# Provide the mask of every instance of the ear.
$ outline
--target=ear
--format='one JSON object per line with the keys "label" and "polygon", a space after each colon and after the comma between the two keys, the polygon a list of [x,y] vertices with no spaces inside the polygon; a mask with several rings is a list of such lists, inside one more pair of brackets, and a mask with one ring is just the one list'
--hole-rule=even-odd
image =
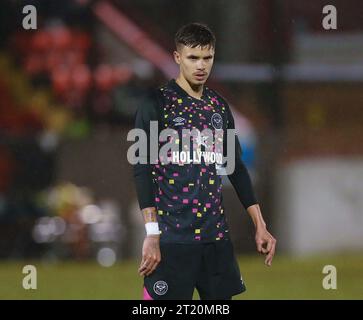
{"label": "ear", "polygon": [[179,65],[180,63],[180,53],[178,51],[174,51],[173,54],[175,62]]}

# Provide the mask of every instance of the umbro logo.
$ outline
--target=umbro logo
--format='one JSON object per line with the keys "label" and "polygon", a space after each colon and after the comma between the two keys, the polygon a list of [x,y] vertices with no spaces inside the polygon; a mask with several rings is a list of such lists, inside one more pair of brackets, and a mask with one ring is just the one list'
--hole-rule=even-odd
{"label": "umbro logo", "polygon": [[175,126],[177,126],[184,125],[186,120],[187,119],[180,117],[176,117],[178,118],[174,118],[173,121],[174,123],[175,121]]}

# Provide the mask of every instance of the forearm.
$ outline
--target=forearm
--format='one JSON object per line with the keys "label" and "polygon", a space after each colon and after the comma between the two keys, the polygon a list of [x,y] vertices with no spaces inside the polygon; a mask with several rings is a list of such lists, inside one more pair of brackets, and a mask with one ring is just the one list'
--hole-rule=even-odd
{"label": "forearm", "polygon": [[142,209],[143,219],[144,217],[144,223],[153,222],[157,222],[157,215],[156,208],[154,207],[149,207]]}
{"label": "forearm", "polygon": [[228,176],[231,183],[234,188],[241,203],[244,207],[246,209],[253,205],[257,204],[257,202],[253,189],[250,177],[247,170],[243,164],[239,163],[235,170],[232,174]]}
{"label": "forearm", "polygon": [[152,178],[150,165],[146,164],[137,164],[133,166],[134,174],[134,182],[135,184],[137,197],[139,204],[140,209],[143,210],[144,208],[155,207],[155,194],[153,182]]}
{"label": "forearm", "polygon": [[250,176],[247,169],[239,157],[236,161],[236,166],[234,172],[228,176],[230,181],[234,188],[241,203],[246,210],[250,207],[257,204],[257,200],[255,196]]}
{"label": "forearm", "polygon": [[150,121],[158,121],[158,116],[157,112],[158,108],[158,104],[155,99],[155,103],[152,107],[148,104],[143,105],[139,107],[136,113],[135,118],[135,129],[143,130],[146,134],[147,139],[146,140],[148,144],[141,147],[147,147],[147,151],[145,155],[141,150],[137,150],[135,155],[139,160],[139,162],[133,165],[134,178],[136,189],[137,196],[139,204],[140,210],[143,210],[144,208],[155,207],[155,195],[154,184],[152,174],[152,167],[150,161],[150,132]]}
{"label": "forearm", "polygon": [[228,177],[236,192],[238,197],[245,209],[253,205],[257,204],[257,200],[255,196],[253,188],[251,179],[248,171],[242,160],[242,152],[237,137],[235,137],[235,167],[233,173],[229,174]]}
{"label": "forearm", "polygon": [[260,207],[258,204],[254,204],[256,205],[252,205],[247,208],[247,211],[252,220],[254,224],[256,229],[262,228],[266,228],[266,224],[264,220],[261,212]]}

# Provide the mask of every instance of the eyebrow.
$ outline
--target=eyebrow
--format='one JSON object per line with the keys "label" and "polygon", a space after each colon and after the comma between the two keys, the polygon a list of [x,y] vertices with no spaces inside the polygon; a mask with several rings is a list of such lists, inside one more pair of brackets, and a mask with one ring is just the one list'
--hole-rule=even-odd
{"label": "eyebrow", "polygon": [[[187,58],[198,58],[200,57],[192,54],[190,55],[188,55]],[[207,56],[203,58],[212,58],[213,56],[214,55],[209,55]]]}

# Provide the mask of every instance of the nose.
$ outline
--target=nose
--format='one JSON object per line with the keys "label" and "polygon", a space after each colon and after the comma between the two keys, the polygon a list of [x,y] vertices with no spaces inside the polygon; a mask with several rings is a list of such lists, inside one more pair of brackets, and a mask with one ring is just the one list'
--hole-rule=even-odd
{"label": "nose", "polygon": [[202,60],[198,63],[197,68],[199,69],[197,70],[204,71],[206,67],[206,66],[205,62]]}

